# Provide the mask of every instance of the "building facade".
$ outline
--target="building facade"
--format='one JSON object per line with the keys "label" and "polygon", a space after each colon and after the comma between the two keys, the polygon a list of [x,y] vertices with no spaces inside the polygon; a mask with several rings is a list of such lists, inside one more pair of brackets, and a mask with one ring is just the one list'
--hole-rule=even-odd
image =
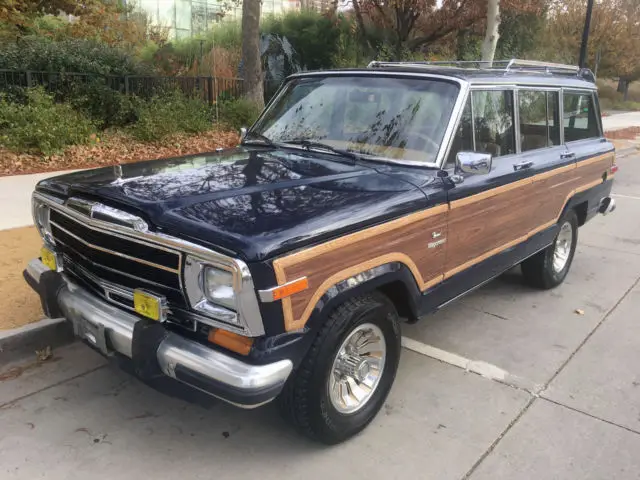
{"label": "building facade", "polygon": [[[241,2],[229,8],[224,8],[224,4],[234,3],[229,1],[219,0],[137,0],[136,5],[148,14],[153,24],[169,28],[171,33],[171,37],[179,39],[193,36],[207,31],[214,24],[225,20],[241,18],[242,10]],[[291,10],[300,10],[300,0],[262,0],[262,16],[279,15]]]}

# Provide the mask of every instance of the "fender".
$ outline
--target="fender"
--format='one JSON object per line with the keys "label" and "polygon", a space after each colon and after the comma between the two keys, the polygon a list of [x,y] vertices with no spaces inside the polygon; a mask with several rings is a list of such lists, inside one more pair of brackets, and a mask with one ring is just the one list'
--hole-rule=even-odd
{"label": "fender", "polygon": [[307,325],[310,329],[314,330],[321,326],[334,309],[349,298],[376,290],[381,290],[389,296],[391,301],[395,303],[400,315],[413,319],[417,317],[419,313],[420,298],[422,294],[411,271],[408,266],[400,262],[390,262],[366,270],[339,282],[327,290],[315,305]]}

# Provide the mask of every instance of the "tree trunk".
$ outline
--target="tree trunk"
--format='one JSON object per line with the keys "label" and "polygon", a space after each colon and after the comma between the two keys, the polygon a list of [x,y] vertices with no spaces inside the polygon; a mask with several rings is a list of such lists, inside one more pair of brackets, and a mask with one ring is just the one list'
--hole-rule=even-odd
{"label": "tree trunk", "polygon": [[243,0],[242,12],[242,51],[243,73],[243,89],[246,98],[262,108],[264,107],[264,91],[262,70],[260,54],[260,38],[259,27],[261,4],[261,0]]}
{"label": "tree trunk", "polygon": [[618,92],[623,94],[623,101],[627,101],[628,97],[628,93],[630,81],[626,78],[620,77],[618,82],[617,91]]}
{"label": "tree trunk", "polygon": [[488,66],[492,65],[494,58],[497,44],[499,37],[500,15],[499,4],[501,0],[488,0],[487,15],[487,21],[486,34],[482,46],[482,62],[488,62]]}

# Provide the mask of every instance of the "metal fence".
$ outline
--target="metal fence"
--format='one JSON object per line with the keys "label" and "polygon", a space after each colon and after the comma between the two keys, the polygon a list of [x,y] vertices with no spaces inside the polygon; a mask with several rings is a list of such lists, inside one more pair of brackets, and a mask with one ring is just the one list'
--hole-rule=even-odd
{"label": "metal fence", "polygon": [[169,89],[178,89],[187,95],[199,98],[209,103],[213,103],[217,100],[239,98],[242,93],[242,79],[198,76],[194,77],[170,76],[120,76],[62,72],[0,70],[0,91],[7,91],[17,88],[41,86],[49,91],[64,95],[72,93],[80,86],[95,82],[99,82],[112,89],[128,95],[134,95],[147,98],[165,92]]}

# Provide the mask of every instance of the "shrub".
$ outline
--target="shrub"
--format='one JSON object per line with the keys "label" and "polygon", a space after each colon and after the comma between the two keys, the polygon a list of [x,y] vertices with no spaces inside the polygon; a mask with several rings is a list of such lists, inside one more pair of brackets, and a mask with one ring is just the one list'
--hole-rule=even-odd
{"label": "shrub", "polygon": [[0,69],[27,70],[51,72],[69,72],[104,75],[142,75],[151,73],[152,69],[140,62],[133,56],[125,50],[92,40],[82,39],[71,39],[60,41],[53,41],[45,37],[26,36],[21,38],[16,42],[4,42],[0,44]]}
{"label": "shrub", "polygon": [[312,70],[332,68],[334,57],[339,54],[339,40],[342,28],[348,28],[348,24],[313,11],[303,11],[301,12],[291,12],[281,16],[268,17],[262,24],[261,29],[262,33],[273,34],[288,39],[299,57],[300,63],[304,68]]}
{"label": "shrub", "polygon": [[0,145],[15,151],[26,151],[50,155],[60,151],[69,145],[87,143],[95,130],[92,122],[82,114],[74,110],[71,105],[63,103],[55,103],[53,97],[47,94],[39,87],[26,92],[26,103],[9,102],[5,96],[0,99]]}
{"label": "shrub", "polygon": [[220,123],[229,128],[234,129],[238,129],[242,127],[248,127],[252,125],[258,117],[260,113],[260,108],[250,101],[242,98],[222,101],[218,104],[219,110]]}
{"label": "shrub", "polygon": [[137,111],[137,122],[130,127],[130,133],[139,140],[148,141],[160,140],[175,133],[198,133],[212,129],[212,108],[199,99],[190,98],[177,91],[173,91],[165,95],[156,96],[145,102],[140,102]]}
{"label": "shrub", "polygon": [[81,111],[94,120],[97,125],[102,129],[115,126],[125,126],[134,122],[137,117],[137,106],[139,102],[137,98],[133,96],[124,94],[112,88],[100,79],[95,78],[86,83],[75,85],[73,92],[69,97],[72,104],[75,108]]}

